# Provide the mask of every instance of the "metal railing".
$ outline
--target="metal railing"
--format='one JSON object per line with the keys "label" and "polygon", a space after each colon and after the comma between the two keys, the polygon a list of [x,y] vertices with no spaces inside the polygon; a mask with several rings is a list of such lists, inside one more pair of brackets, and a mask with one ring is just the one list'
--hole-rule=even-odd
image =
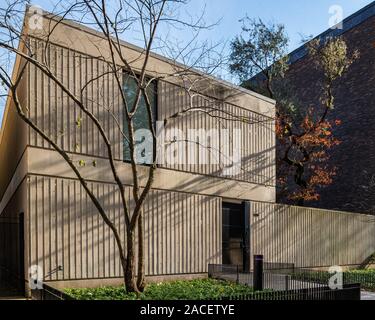
{"label": "metal railing", "polygon": [[[362,288],[368,290],[375,290],[375,272],[371,272],[365,273],[367,272],[344,271],[342,274],[342,278],[343,284],[360,283]],[[297,280],[302,280],[307,279],[314,282],[326,284],[333,275],[326,271],[320,271],[302,268],[295,270],[291,275],[292,279]]]}
{"label": "metal railing", "polygon": [[44,288],[40,289],[31,290],[31,295],[33,300],[74,300],[73,298],[66,294],[48,285],[44,284],[43,283],[43,287]]}
{"label": "metal railing", "polygon": [[[265,263],[265,268],[263,268],[262,277],[262,289],[279,290],[283,290],[308,288],[308,285],[315,287],[316,286],[308,282],[304,283],[299,280],[292,278],[292,275],[295,270],[294,265],[290,264],[279,264]],[[212,278],[234,282],[254,287],[254,283],[255,279],[254,270],[250,270],[250,272],[245,272],[241,266],[233,265],[221,265],[217,264],[208,266],[208,276]]]}
{"label": "metal railing", "polygon": [[360,300],[361,293],[360,284],[353,284],[349,285],[345,285],[342,289],[333,290],[328,287],[309,288],[292,290],[280,291],[271,291],[255,292],[252,294],[240,295],[222,298],[222,300],[251,300],[255,301],[264,300],[276,300],[281,301],[292,300],[296,301],[297,300],[319,300],[323,301],[332,300]]}
{"label": "metal railing", "polygon": [[[352,300],[360,299],[360,293],[361,283],[354,277],[343,277],[342,287],[334,290],[329,287],[329,281],[332,275],[325,271],[319,271],[301,268],[297,268],[292,264],[273,263],[267,262],[261,266],[261,272],[258,270],[252,270],[249,272],[244,272],[241,266],[229,265],[208,265],[209,277],[222,280],[230,281],[245,285],[254,288],[254,293],[247,297],[238,297],[235,299],[250,300],[271,300],[280,298],[290,300],[328,300],[333,299],[338,300],[347,299]],[[254,261],[255,269],[259,268]]]}

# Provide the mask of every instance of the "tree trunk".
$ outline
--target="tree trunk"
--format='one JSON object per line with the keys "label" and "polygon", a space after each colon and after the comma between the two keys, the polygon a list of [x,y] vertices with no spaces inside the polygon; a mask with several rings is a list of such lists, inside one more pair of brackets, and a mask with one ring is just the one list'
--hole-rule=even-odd
{"label": "tree trunk", "polygon": [[138,292],[135,279],[135,235],[134,230],[132,230],[128,227],[127,234],[127,261],[125,275],[125,283],[127,292]]}
{"label": "tree trunk", "polygon": [[144,236],[143,217],[143,212],[142,210],[138,218],[138,267],[137,286],[139,291],[142,292],[144,291],[145,285],[144,263],[144,241],[143,234]]}
{"label": "tree trunk", "polygon": [[304,207],[305,203],[304,199],[303,198],[299,198],[301,199],[298,199],[297,204],[297,206],[302,207]]}
{"label": "tree trunk", "polygon": [[123,273],[124,284],[125,290],[127,290],[126,285],[126,277],[127,263],[126,259],[122,259],[120,258],[121,265]]}

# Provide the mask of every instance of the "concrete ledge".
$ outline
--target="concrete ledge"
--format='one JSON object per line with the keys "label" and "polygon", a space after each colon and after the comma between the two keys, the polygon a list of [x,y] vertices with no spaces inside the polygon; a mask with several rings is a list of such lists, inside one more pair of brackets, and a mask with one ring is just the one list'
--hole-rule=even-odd
{"label": "concrete ledge", "polygon": [[[55,288],[60,290],[66,288],[91,288],[107,286],[119,286],[123,285],[123,278],[104,278],[102,279],[92,279],[72,280],[50,281],[46,281],[46,285],[47,284]],[[146,283],[152,283],[169,281],[180,280],[186,280],[203,279],[209,277],[205,272],[201,274],[191,274],[173,275],[151,276],[146,278]]]}
{"label": "concrete ledge", "polygon": [[[183,192],[234,199],[272,202],[276,202],[276,189],[272,186],[268,186],[211,176],[160,168],[155,173],[153,189],[166,190],[172,190],[178,192]],[[76,179],[76,177],[67,164],[56,151],[52,150],[32,147],[28,147],[28,173],[37,175],[56,176],[63,178],[69,178]],[[96,166],[87,166],[80,168],[80,172],[86,180],[104,183],[114,183],[113,175],[107,159],[90,156],[68,153],[73,161],[77,162],[82,160],[90,164],[95,158]],[[130,164],[119,161],[115,161],[118,173],[125,186],[133,183]],[[148,176],[148,167],[139,166],[138,170],[141,186],[145,186]]]}

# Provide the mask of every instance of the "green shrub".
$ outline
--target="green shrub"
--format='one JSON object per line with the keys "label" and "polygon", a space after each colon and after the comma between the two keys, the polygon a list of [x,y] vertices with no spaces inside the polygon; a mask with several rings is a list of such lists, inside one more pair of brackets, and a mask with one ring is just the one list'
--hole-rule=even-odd
{"label": "green shrub", "polygon": [[250,287],[229,282],[210,279],[198,279],[200,280],[166,282],[149,284],[138,299],[136,293],[128,294],[123,287],[104,287],[89,289],[65,289],[64,292],[76,299],[81,300],[133,300],[137,299],[146,300],[212,300],[233,296],[250,294],[254,291]]}
{"label": "green shrub", "polygon": [[[344,283],[347,284],[356,283],[360,283],[362,289],[371,290],[375,290],[375,269],[362,270],[358,269],[349,270],[344,272],[343,275]],[[315,281],[321,283],[327,284],[332,275],[328,272],[322,271],[309,271],[307,272],[303,271],[296,273],[292,274],[292,278],[296,280],[307,281]]]}

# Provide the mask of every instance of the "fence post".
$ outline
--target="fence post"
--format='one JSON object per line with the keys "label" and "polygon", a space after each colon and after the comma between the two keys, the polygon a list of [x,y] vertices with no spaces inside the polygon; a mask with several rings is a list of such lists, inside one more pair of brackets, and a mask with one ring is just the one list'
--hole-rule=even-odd
{"label": "fence post", "polygon": [[239,265],[237,265],[237,272],[236,283],[239,284]]}
{"label": "fence post", "polygon": [[263,255],[254,255],[254,266],[253,283],[253,287],[255,291],[262,291],[263,289]]}
{"label": "fence post", "polygon": [[285,290],[288,291],[289,289],[289,277],[287,273],[285,276]]}

